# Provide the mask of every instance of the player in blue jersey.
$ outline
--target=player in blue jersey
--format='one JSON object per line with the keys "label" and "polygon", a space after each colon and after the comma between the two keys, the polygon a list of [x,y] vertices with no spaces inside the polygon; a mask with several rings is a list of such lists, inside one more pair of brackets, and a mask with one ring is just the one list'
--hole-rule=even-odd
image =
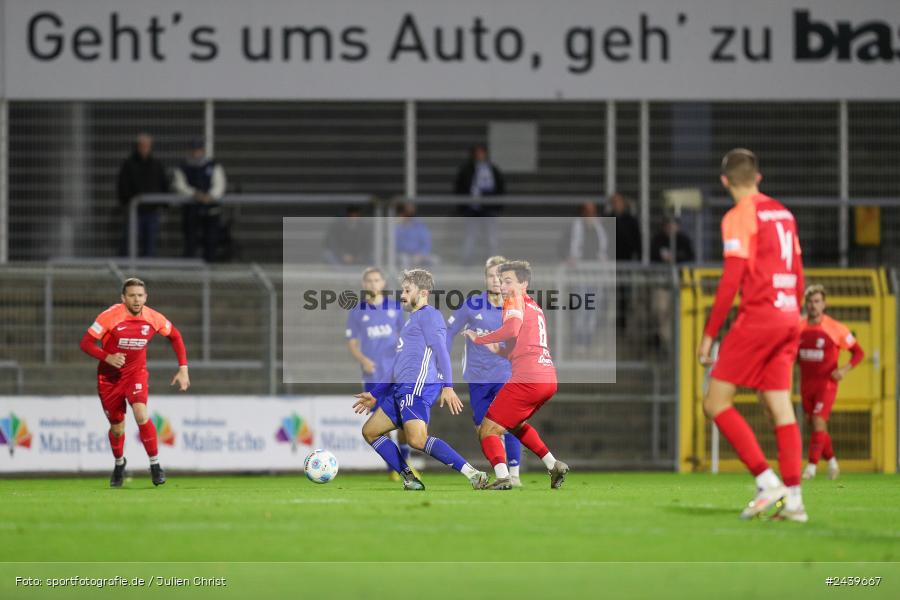
{"label": "player in blue jersey", "polygon": [[[378,382],[391,382],[391,371],[398,337],[404,321],[403,311],[399,301],[386,297],[383,293],[386,284],[383,272],[376,267],[369,267],[362,274],[362,288],[364,295],[359,304],[348,312],[346,328],[346,337],[350,353],[360,365],[364,391],[371,391]],[[410,448],[402,431],[396,436],[404,460],[408,460]],[[399,477],[393,470],[389,470],[392,477],[399,481]]]}
{"label": "player in blue jersey", "polygon": [[[511,364],[508,359],[490,350],[488,346],[476,344],[467,338],[465,342],[463,360],[463,375],[468,383],[474,423],[477,431],[487,411],[498,392],[509,379],[511,374]],[[448,351],[452,351],[452,345],[455,338],[461,331],[472,330],[478,335],[484,335],[502,327],[503,299],[501,292],[501,282],[498,271],[499,266],[509,261],[501,255],[487,259],[485,266],[485,283],[486,291],[481,294],[467,298],[466,302],[449,317],[447,335]],[[516,436],[508,432],[503,437],[512,487],[521,487],[520,472],[521,444]]]}
{"label": "player in blue jersey", "polygon": [[401,455],[399,448],[386,434],[396,429],[402,429],[406,434],[409,444],[458,471],[467,478],[475,489],[482,489],[487,483],[487,474],[477,470],[443,440],[428,435],[427,427],[432,404],[438,399],[440,408],[447,404],[452,415],[462,412],[462,404],[453,388],[450,358],[447,350],[445,322],[440,312],[428,304],[429,296],[434,286],[433,275],[419,268],[404,272],[402,279],[401,306],[411,315],[402,328],[397,344],[390,382],[378,383],[373,390],[357,394],[353,409],[358,414],[374,412],[363,426],[362,433],[367,442],[403,478],[405,490],[424,490],[424,485],[415,475]]}

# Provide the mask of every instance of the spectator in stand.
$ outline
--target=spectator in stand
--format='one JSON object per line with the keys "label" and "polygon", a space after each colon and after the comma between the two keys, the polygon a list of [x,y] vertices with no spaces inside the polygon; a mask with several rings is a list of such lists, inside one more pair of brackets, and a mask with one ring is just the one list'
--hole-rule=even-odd
{"label": "spectator in stand", "polygon": [[694,261],[695,256],[692,241],[689,236],[680,230],[680,222],[675,216],[667,216],[663,221],[661,228],[651,241],[650,260],[657,263],[677,264]]}
{"label": "spectator in stand", "polygon": [[477,256],[480,263],[484,260],[478,253],[482,243],[484,256],[498,255],[498,246],[497,215],[501,212],[502,206],[498,204],[483,203],[483,198],[505,194],[505,182],[502,172],[489,160],[487,148],[482,144],[477,144],[471,149],[470,157],[459,169],[455,180],[454,193],[458,195],[469,195],[473,201],[459,206],[461,216],[466,218],[462,260],[464,265],[471,265]]}
{"label": "spectator in stand", "polygon": [[632,214],[630,201],[621,193],[614,193],[609,200],[609,207],[607,215],[616,218],[616,261],[640,261],[642,252],[641,239],[641,229],[637,218]]}
{"label": "spectator in stand", "polygon": [[[659,231],[651,240],[650,258],[652,262],[671,265],[694,261],[695,256],[692,241],[687,235],[680,230],[680,222],[673,216],[667,216],[664,220]],[[673,301],[672,294],[678,292],[667,287],[652,290],[652,309],[656,320],[657,330],[655,342],[658,349],[665,352],[673,352],[673,325],[675,316],[672,311]]]}
{"label": "spectator in stand", "polygon": [[[568,250],[565,260],[567,265],[574,270],[580,263],[602,263],[608,261],[609,240],[602,221],[598,216],[597,203],[585,202],[579,209],[579,217],[574,220],[564,239]],[[599,285],[574,285],[570,291],[581,298],[582,306],[572,312],[572,338],[574,343],[573,352],[577,358],[590,352],[601,315],[605,314],[605,296],[603,283],[598,281]],[[596,278],[597,274],[588,272],[585,277],[575,278],[583,280]]]}
{"label": "spectator in stand", "polygon": [[347,207],[346,216],[336,218],[326,232],[323,251],[323,258],[328,264],[348,266],[368,264],[371,262],[372,249],[371,225],[365,222],[362,217],[362,211],[358,206]]}
{"label": "spectator in stand", "polygon": [[193,258],[196,254],[198,242],[202,243],[204,261],[211,262],[216,260],[221,228],[221,206],[219,202],[224,195],[226,188],[226,179],[224,170],[220,164],[206,155],[204,139],[195,139],[190,142],[188,157],[174,172],[173,187],[177,193],[192,200],[183,206],[184,257]]}
{"label": "spectator in stand", "polygon": [[[118,174],[117,189],[118,199],[125,212],[125,232],[120,250],[121,255],[128,254],[129,234],[129,206],[133,198],[146,194],[161,194],[169,192],[169,181],[162,163],[152,155],[153,139],[148,133],[142,133],[137,136],[132,153],[122,163]],[[138,206],[137,217],[138,248],[140,257],[155,257],[157,253],[160,227],[160,221],[163,204],[142,204]]]}
{"label": "spectator in stand", "polygon": [[435,257],[431,254],[432,244],[431,233],[427,225],[416,217],[416,207],[411,203],[405,203],[398,206],[397,211],[399,222],[395,229],[395,247],[402,269],[431,267],[435,262]]}
{"label": "spectator in stand", "polygon": [[[614,193],[609,199],[608,216],[614,217],[616,221],[616,260],[620,262],[631,262],[640,261],[642,252],[641,237],[641,229],[638,221],[631,213],[631,206],[629,201],[622,193]],[[617,300],[617,309],[616,313],[617,327],[624,331],[626,327],[631,296],[631,288],[626,285],[618,285],[616,294]]]}

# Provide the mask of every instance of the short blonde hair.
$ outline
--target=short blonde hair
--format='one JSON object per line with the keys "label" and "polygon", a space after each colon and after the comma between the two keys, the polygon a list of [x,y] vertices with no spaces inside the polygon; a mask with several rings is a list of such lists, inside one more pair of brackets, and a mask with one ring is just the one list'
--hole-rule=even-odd
{"label": "short blonde hair", "polygon": [[500,255],[496,255],[487,259],[485,263],[485,273],[486,275],[488,270],[496,266],[501,265],[509,261],[508,259]]}
{"label": "short blonde hair", "polygon": [[804,302],[808,302],[813,295],[820,294],[822,295],[822,299],[825,300],[826,298],[826,291],[823,285],[818,284],[814,284],[807,287],[804,293]]}

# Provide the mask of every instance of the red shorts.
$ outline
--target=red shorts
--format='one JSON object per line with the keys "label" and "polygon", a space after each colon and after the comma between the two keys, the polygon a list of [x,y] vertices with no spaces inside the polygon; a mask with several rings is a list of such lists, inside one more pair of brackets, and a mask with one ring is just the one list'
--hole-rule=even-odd
{"label": "red shorts", "polygon": [[512,430],[535,414],[557,391],[557,382],[523,383],[508,382],[500,390],[491,404],[485,416],[489,419],[501,425],[508,430]]}
{"label": "red shorts", "polygon": [[799,345],[799,327],[766,328],[737,323],[726,335],[721,345],[716,362],[711,373],[711,377],[737,385],[763,391],[790,390],[792,386],[792,372]]}
{"label": "red shorts", "polygon": [[816,416],[820,417],[826,421],[829,419],[836,397],[837,389],[837,385],[825,385],[811,391],[802,393],[802,402],[804,413],[809,416]]}
{"label": "red shorts", "polygon": [[98,376],[98,393],[104,411],[110,423],[118,423],[124,421],[126,410],[126,404],[142,403],[146,404],[148,400],[148,373],[145,372],[113,380],[102,375]]}

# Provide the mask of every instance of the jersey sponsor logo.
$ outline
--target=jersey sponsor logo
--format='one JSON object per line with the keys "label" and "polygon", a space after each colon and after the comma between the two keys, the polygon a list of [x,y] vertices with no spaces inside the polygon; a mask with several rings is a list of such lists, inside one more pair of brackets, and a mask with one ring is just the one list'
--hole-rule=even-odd
{"label": "jersey sponsor logo", "polygon": [[824,359],[824,355],[825,353],[823,349],[814,349],[804,348],[799,351],[800,359],[804,361],[815,362],[822,362]]}
{"label": "jersey sponsor logo", "polygon": [[95,331],[94,332],[99,334],[103,332],[103,328],[98,322],[94,322],[91,326],[91,330]]}
{"label": "jersey sponsor logo", "polygon": [[757,213],[759,220],[765,222],[787,220],[793,222],[794,218],[791,212],[782,208],[778,210],[762,210]]}
{"label": "jersey sponsor logo", "polygon": [[792,289],[796,288],[797,276],[793,274],[778,273],[773,275],[772,280],[772,284],[774,288]]}
{"label": "jersey sponsor logo", "polygon": [[133,350],[138,350],[143,348],[147,345],[148,341],[147,339],[139,338],[121,338],[118,342],[118,346],[120,349]]}
{"label": "jersey sponsor logo", "polygon": [[774,307],[784,311],[798,310],[798,305],[796,296],[792,294],[786,294],[779,290],[776,300],[773,303]]}
{"label": "jersey sponsor logo", "polygon": [[387,337],[391,336],[393,332],[392,326],[387,324],[378,325],[370,326],[366,328],[368,338],[373,339]]}

